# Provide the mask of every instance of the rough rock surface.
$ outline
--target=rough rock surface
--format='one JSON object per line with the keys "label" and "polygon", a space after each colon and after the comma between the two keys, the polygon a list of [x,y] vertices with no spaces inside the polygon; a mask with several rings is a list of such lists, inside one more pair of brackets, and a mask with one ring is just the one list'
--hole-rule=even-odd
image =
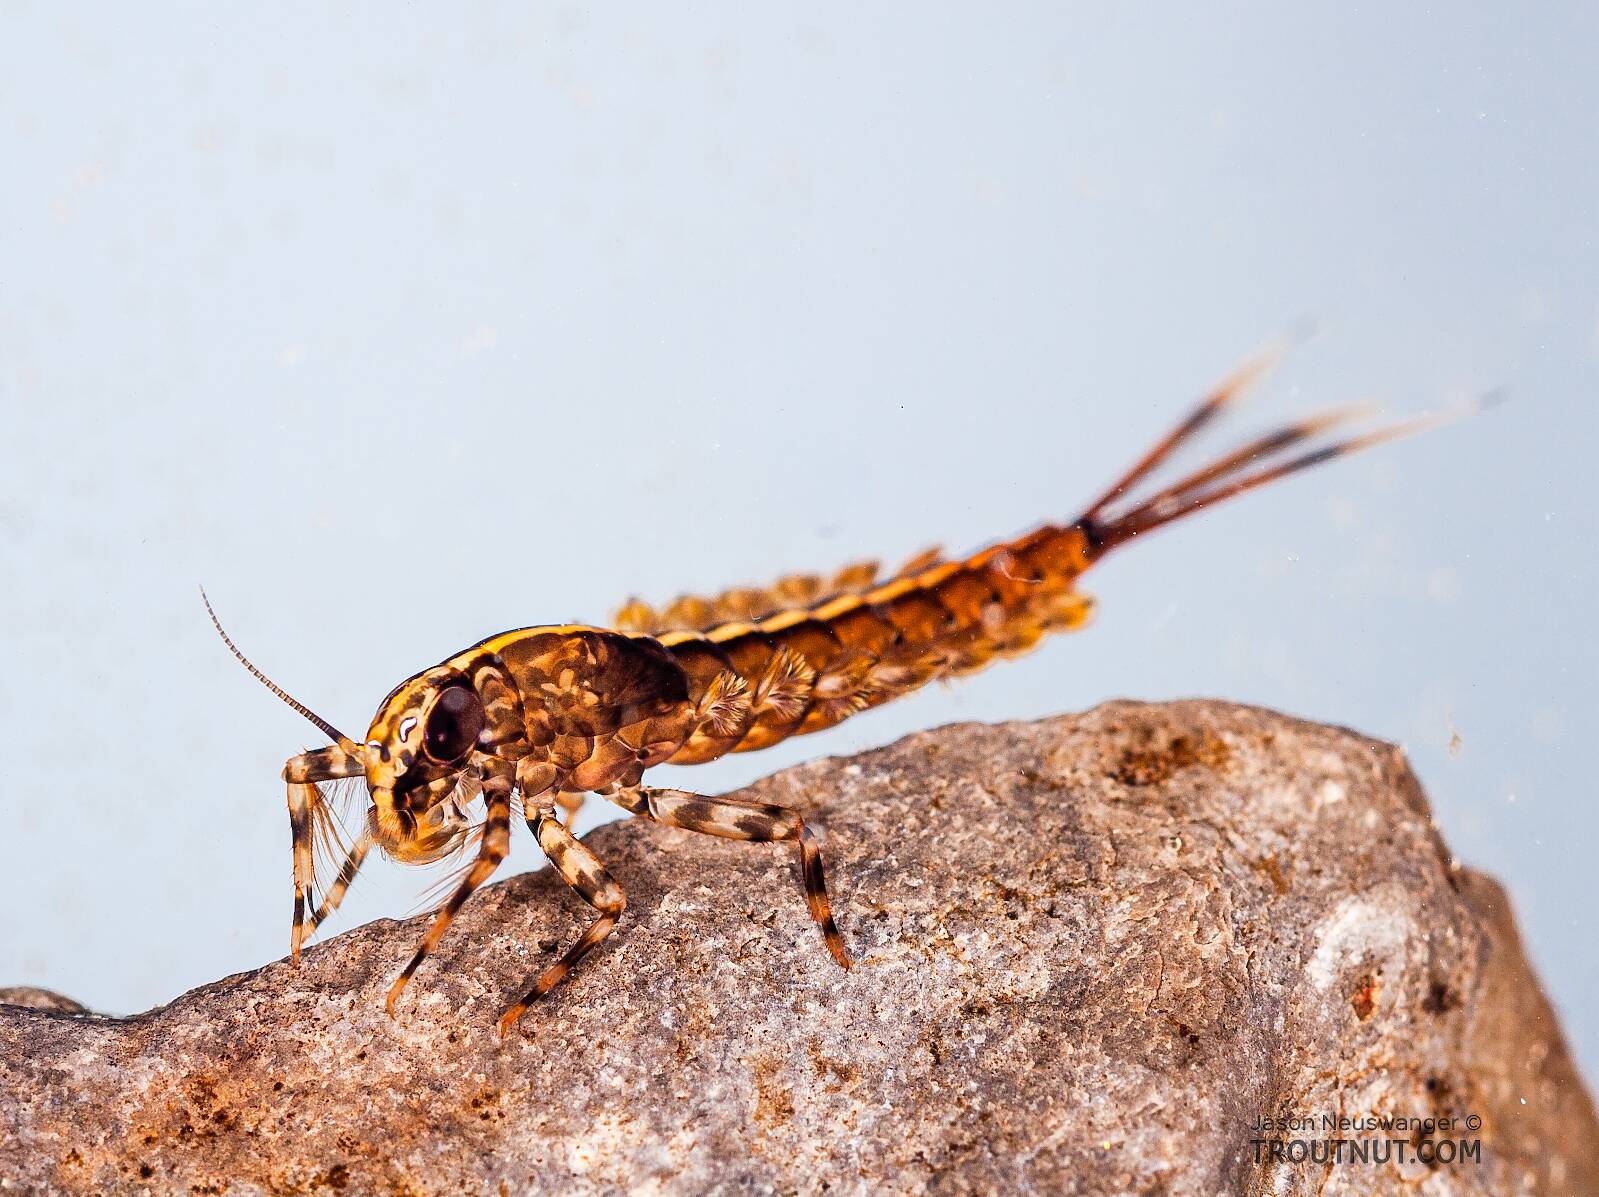
{"label": "rough rock surface", "polygon": [[[283,961],[209,985],[138,1017],[118,1019],[0,1006],[0,1191],[83,1193],[1067,1193],[1574,1194],[1599,1192],[1599,1124],[1517,940],[1501,890],[1453,864],[1401,754],[1391,746],[1258,710],[1195,701],[1158,707],[1121,703],[1032,725],[948,727],[851,760],[824,759],[761,781],[750,794],[800,807],[825,825],[834,902],[858,967],[839,971],[806,916],[794,861],[786,849],[718,841],[635,822],[606,826],[588,838],[632,897],[620,931],[502,1043],[493,1032],[499,1008],[578,928],[578,905],[549,871],[517,877],[480,894],[389,1020],[383,991],[421,933],[422,922],[373,922],[311,951],[298,972]],[[1434,1139],[1480,1141],[1480,1161],[1313,1164],[1261,1157],[1252,1139],[1426,1138],[1413,1131],[1321,1131],[1321,1115],[1458,1118]],[[1314,1131],[1255,1131],[1259,1117],[1317,1119]]]}

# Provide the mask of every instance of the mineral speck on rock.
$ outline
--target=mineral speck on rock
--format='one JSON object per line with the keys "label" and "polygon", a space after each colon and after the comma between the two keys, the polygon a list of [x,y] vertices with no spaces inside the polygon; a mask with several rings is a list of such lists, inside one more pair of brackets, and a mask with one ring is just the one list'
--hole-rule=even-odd
{"label": "mineral speck on rock", "polygon": [[[1517,939],[1504,894],[1489,880],[1454,867],[1400,751],[1346,731],[1216,702],[1158,706],[1122,703],[1030,725],[946,727],[849,760],[820,760],[763,780],[747,796],[796,806],[825,827],[833,902],[857,967],[839,971],[807,917],[793,857],[782,847],[725,842],[636,822],[605,826],[587,838],[631,897],[620,931],[502,1041],[493,1032],[498,1011],[581,925],[581,908],[548,869],[483,891],[387,1019],[382,995],[421,935],[422,920],[372,922],[311,951],[298,971],[282,961],[212,984],[132,1019],[82,1018],[37,1001],[0,1006],[0,1192],[246,1194],[796,1193],[1599,1194],[1599,1123]],[[1299,1163],[1271,1143],[1331,1138],[1403,1140],[1410,1154],[1381,1163]],[[1446,1130],[1322,1130],[1323,1119],[1453,1118]],[[1446,1163],[1413,1158],[1443,1139],[1479,1142],[1480,1153]],[[1261,1120],[1313,1119],[1315,1129],[1259,1130]]]}

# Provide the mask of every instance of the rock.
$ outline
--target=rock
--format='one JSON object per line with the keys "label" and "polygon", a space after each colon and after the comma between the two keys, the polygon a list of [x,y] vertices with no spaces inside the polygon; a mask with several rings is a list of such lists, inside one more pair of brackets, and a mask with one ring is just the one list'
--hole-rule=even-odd
{"label": "rock", "polygon": [[[947,727],[850,760],[823,759],[763,780],[749,795],[800,807],[826,828],[830,886],[856,969],[838,970],[805,913],[795,861],[785,847],[731,843],[629,821],[587,838],[632,898],[620,930],[502,1042],[493,1031],[500,1008],[579,930],[579,906],[549,871],[514,878],[478,896],[388,1019],[382,995],[422,932],[422,920],[372,922],[311,951],[298,971],[281,961],[192,991],[165,1007],[126,1019],[0,1006],[0,1192],[222,1194],[817,1193],[1599,1193],[1599,1126],[1495,884],[1454,865],[1400,751],[1344,731],[1216,702],[1118,704],[1031,725]],[[1454,1145],[1452,1162],[1297,1162],[1295,1142],[1333,1139]],[[1443,1129],[1321,1130],[1321,1116],[1451,1118]],[[1315,1119],[1314,1130],[1255,1130],[1260,1119]]]}

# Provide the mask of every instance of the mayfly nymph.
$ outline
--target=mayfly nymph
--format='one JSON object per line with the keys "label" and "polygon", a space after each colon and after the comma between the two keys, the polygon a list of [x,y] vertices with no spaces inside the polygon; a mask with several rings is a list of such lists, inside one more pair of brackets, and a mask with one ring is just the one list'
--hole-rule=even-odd
{"label": "mayfly nymph", "polygon": [[[1332,459],[1418,429],[1430,416],[1319,444],[1312,443],[1354,415],[1348,408],[1319,414],[1259,436],[1158,490],[1139,486],[1217,417],[1267,365],[1262,357],[1225,381],[1079,515],[957,560],[926,552],[884,579],[873,564],[854,565],[829,578],[799,574],[762,589],[738,589],[710,598],[681,597],[659,612],[633,599],[611,626],[533,626],[491,636],[398,684],[381,704],[363,740],[355,741],[288,695],[246,660],[217,622],[224,641],[252,673],[334,742],[285,763],[293,858],[292,957],[297,963],[304,939],[337,907],[373,846],[402,863],[426,863],[475,844],[477,849],[388,993],[388,1011],[464,905],[508,854],[513,809],[519,811],[560,876],[596,913],[585,932],[506,1009],[499,1022],[502,1035],[613,930],[627,903],[622,888],[557,813],[597,793],[638,817],[730,839],[795,843],[809,911],[833,960],[848,969],[850,957],[831,911],[817,838],[798,813],[785,807],[644,785],[652,765],[701,763],[819,731],[933,681],[960,675],[1029,649],[1047,633],[1083,627],[1094,605],[1077,587],[1080,577],[1115,548],[1203,508]],[[366,820],[326,889],[317,885],[318,865],[327,864],[337,819],[323,783],[362,778],[371,800]]]}

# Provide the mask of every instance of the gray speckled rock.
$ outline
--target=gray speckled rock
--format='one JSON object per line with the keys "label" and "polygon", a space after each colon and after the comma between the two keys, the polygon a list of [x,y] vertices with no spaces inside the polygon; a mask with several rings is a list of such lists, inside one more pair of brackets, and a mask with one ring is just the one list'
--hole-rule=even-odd
{"label": "gray speckled rock", "polygon": [[[620,931],[502,1043],[493,1032],[499,1008],[579,927],[579,906],[547,870],[485,890],[388,1020],[382,994],[421,932],[421,921],[370,923],[312,951],[298,972],[281,962],[195,990],[163,1008],[123,1020],[0,1006],[0,1191],[86,1193],[891,1193],[1599,1193],[1599,1127],[1494,883],[1454,867],[1397,749],[1259,710],[1200,702],[1156,706],[1121,704],[1033,725],[948,727],[851,760],[822,760],[764,780],[749,794],[801,807],[826,827],[834,903],[858,964],[848,975],[831,962],[805,912],[794,859],[780,847],[728,843],[634,822],[603,827],[588,839],[632,897]],[[1299,1164],[1252,1140],[1422,1138],[1402,1131],[1255,1131],[1257,1118],[1457,1117],[1437,1138],[1479,1140],[1481,1158],[1451,1163]]]}

